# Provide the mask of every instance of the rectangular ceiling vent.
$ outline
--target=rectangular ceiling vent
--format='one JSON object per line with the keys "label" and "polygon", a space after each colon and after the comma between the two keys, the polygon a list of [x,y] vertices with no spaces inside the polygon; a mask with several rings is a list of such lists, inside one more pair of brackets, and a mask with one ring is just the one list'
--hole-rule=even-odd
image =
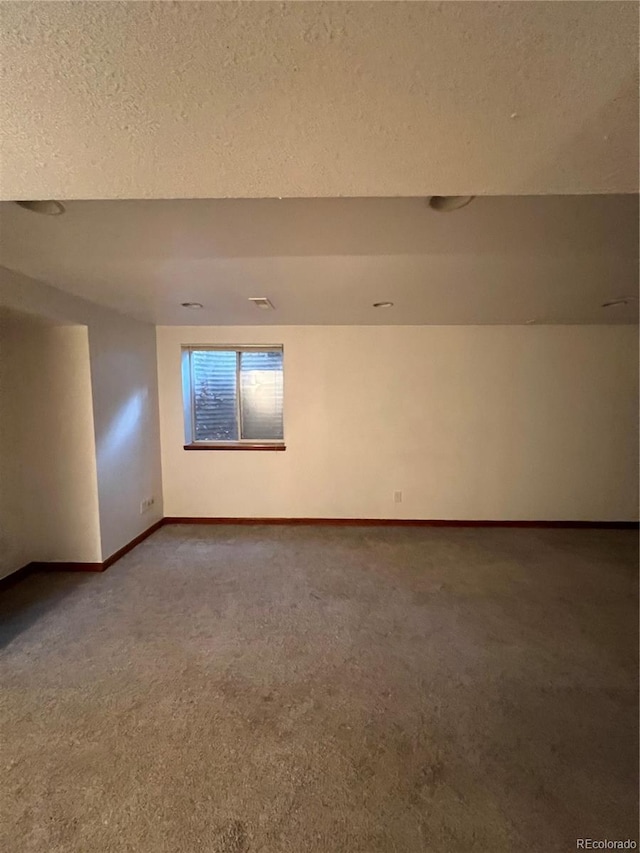
{"label": "rectangular ceiling vent", "polygon": [[250,297],[249,300],[251,302],[257,307],[264,310],[269,310],[273,309],[273,305],[268,298],[264,297]]}

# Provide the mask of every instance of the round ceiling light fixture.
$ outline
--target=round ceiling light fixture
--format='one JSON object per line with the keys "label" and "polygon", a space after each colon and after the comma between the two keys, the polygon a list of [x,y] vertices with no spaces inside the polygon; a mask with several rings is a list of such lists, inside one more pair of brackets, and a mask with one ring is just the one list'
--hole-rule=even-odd
{"label": "round ceiling light fixture", "polygon": [[194,310],[198,310],[203,308],[203,304],[198,302],[181,302],[181,307],[188,309]]}
{"label": "round ceiling light fixture", "polygon": [[601,307],[606,308],[615,307],[629,304],[633,301],[637,301],[635,297],[626,296],[613,299],[602,303]]}
{"label": "round ceiling light fixture", "polygon": [[390,308],[394,306],[394,303],[389,301],[381,301],[383,302],[379,302],[373,303],[373,307],[376,308]]}
{"label": "round ceiling light fixture", "polygon": [[450,212],[461,209],[469,204],[474,200],[475,196],[431,196],[428,203],[432,210],[439,212]]}
{"label": "round ceiling light fixture", "polygon": [[54,200],[39,200],[37,201],[18,201],[14,202],[19,206],[34,213],[50,216],[62,215],[65,211],[65,207],[61,202]]}

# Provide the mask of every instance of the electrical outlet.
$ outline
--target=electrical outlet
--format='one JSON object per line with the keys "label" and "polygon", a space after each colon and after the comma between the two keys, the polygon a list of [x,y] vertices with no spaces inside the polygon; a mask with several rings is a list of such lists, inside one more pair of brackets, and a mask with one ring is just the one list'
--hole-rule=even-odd
{"label": "electrical outlet", "polygon": [[393,499],[395,503],[401,503],[403,498],[403,494],[402,491],[394,491],[393,495]]}
{"label": "electrical outlet", "polygon": [[140,504],[140,514],[143,514],[149,510],[153,506],[155,502],[155,498],[152,496],[142,500]]}

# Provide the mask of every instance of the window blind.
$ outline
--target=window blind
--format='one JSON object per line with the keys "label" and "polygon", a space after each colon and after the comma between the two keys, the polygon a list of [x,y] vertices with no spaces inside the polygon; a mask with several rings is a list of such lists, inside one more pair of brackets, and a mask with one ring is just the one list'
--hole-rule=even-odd
{"label": "window blind", "polygon": [[283,354],[281,348],[188,348],[190,363],[190,391],[193,428],[193,440],[205,442],[283,441]]}

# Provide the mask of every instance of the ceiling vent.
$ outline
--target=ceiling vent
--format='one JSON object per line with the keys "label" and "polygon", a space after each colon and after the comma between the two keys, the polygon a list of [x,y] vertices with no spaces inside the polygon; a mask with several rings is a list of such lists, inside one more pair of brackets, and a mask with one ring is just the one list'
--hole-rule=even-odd
{"label": "ceiling vent", "polygon": [[274,307],[268,298],[264,297],[250,297],[249,300],[251,302],[257,307],[264,310],[272,310]]}

